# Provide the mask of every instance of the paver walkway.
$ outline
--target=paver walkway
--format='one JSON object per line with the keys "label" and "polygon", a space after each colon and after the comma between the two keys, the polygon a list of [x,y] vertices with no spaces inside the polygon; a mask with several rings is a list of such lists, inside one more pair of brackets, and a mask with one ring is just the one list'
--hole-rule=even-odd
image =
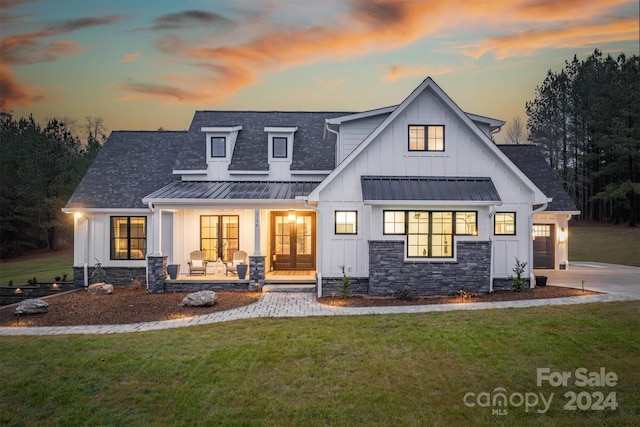
{"label": "paver walkway", "polygon": [[153,322],[130,324],[53,327],[0,327],[0,336],[87,334],[110,334],[149,331],[223,322],[241,319],[270,317],[275,318],[284,318],[314,316],[333,316],[379,314],[418,313],[438,312],[458,310],[474,310],[500,308],[529,307],[548,305],[564,305],[584,303],[630,300],[640,299],[640,297],[617,294],[603,294],[561,298],[478,303],[443,304],[383,307],[334,307],[318,303],[312,293],[273,293],[264,293],[259,301],[250,305],[230,310],[187,318]]}

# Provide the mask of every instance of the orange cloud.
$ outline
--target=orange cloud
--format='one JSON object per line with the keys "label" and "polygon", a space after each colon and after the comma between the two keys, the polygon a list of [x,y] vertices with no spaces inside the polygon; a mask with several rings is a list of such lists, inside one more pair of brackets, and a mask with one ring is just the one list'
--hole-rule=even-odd
{"label": "orange cloud", "polygon": [[539,49],[550,48],[583,47],[597,46],[600,44],[615,41],[631,41],[638,40],[638,21],[633,18],[619,18],[606,23],[594,24],[585,23],[567,24],[559,28],[538,30],[528,30],[506,36],[487,38],[466,46],[460,46],[464,54],[476,59],[489,52],[493,52],[495,57],[499,59],[515,56],[529,56]]}
{"label": "orange cloud", "polygon": [[137,59],[141,54],[142,53],[130,53],[132,54],[127,54],[123,57],[122,62],[131,62]]}
{"label": "orange cloud", "polygon": [[450,66],[440,66],[432,67],[427,65],[418,67],[395,65],[391,65],[388,70],[387,74],[384,76],[384,80],[392,82],[399,78],[433,76],[447,74],[456,71],[456,67]]}

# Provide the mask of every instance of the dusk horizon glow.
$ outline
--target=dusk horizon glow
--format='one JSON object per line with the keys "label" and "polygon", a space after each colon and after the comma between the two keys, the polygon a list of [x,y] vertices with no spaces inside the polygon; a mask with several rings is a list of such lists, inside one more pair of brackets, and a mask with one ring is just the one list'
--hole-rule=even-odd
{"label": "dusk horizon glow", "polygon": [[[186,130],[196,110],[363,111],[399,104],[424,79],[431,76],[464,111],[510,122],[516,116],[526,123],[525,102],[533,99],[548,70],[558,71],[575,56],[583,60],[596,49],[613,56],[639,54],[639,7],[637,0],[553,0],[538,2],[529,0],[457,1],[403,1],[381,0],[318,1],[308,0],[221,1],[209,0],[162,1],[0,0],[0,97],[3,109],[20,118],[32,114],[39,123],[52,118],[77,120],[80,125],[87,116],[102,117],[107,130]],[[507,133],[503,130],[496,137],[501,142]]]}

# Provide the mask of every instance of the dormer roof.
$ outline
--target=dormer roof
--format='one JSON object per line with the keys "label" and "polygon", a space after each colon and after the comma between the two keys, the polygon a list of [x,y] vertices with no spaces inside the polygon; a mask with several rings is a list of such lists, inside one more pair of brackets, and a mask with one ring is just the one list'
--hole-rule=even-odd
{"label": "dormer roof", "polygon": [[202,132],[202,128],[231,128],[242,126],[237,138],[228,170],[247,171],[268,171],[268,133],[264,128],[296,128],[291,170],[312,170],[325,171],[335,168],[335,135],[329,133],[325,135],[324,129],[325,119],[352,114],[348,112],[296,112],[258,111],[196,111],[189,129],[184,148],[176,158],[175,170],[206,170],[205,139]]}

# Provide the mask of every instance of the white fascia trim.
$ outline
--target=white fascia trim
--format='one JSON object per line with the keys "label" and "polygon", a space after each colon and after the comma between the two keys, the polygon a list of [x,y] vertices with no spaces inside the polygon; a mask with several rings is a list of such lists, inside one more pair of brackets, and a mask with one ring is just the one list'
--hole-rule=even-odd
{"label": "white fascia trim", "polygon": [[73,213],[77,212],[98,213],[145,213],[145,214],[149,213],[149,208],[85,208],[81,207],[71,208],[66,208],[66,207],[61,209],[63,213]]}
{"label": "white fascia trim", "polygon": [[326,119],[325,122],[331,124],[340,124],[344,122],[375,116],[379,115],[388,114],[394,111],[397,107],[397,105],[392,105],[394,106],[385,107],[367,111],[334,118]]}
{"label": "white fascia trim", "polygon": [[487,124],[492,127],[501,127],[505,125],[506,121],[501,120],[475,114],[471,113],[464,113],[473,121]]}
{"label": "white fascia trim", "polygon": [[297,131],[298,127],[296,126],[294,127],[265,127],[264,130],[265,132],[278,133],[293,133]]}
{"label": "white fascia trim", "polygon": [[535,212],[533,213],[536,214],[547,214],[566,215],[579,215],[581,211],[551,211],[541,210],[543,211]]}
{"label": "white fascia trim", "polygon": [[236,132],[242,130],[243,126],[230,126],[232,127],[226,126],[228,127],[201,127],[201,132],[214,132],[227,133]]}
{"label": "white fascia trim", "polygon": [[410,205],[417,206],[427,206],[431,207],[444,206],[448,207],[459,206],[499,206],[503,204],[502,200],[498,202],[494,201],[463,201],[441,200],[366,200],[362,202],[365,205],[390,206]]}
{"label": "white fascia trim", "polygon": [[327,175],[331,173],[331,170],[290,170],[291,174],[294,175]]}
{"label": "white fascia trim", "polygon": [[241,170],[228,170],[229,174],[232,175],[268,175],[270,171],[265,171],[259,170],[261,171]]}
{"label": "white fascia trim", "polygon": [[174,170],[173,173],[175,175],[205,175],[207,174],[207,170]]}

